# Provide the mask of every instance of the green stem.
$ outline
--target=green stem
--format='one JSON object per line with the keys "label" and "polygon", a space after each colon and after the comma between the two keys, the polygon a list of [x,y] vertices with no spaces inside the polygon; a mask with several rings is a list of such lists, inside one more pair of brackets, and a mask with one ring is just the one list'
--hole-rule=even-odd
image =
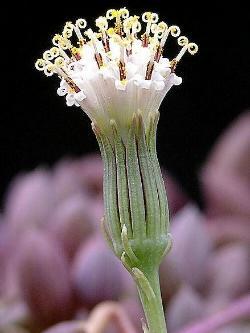
{"label": "green stem", "polygon": [[147,322],[149,333],[167,333],[167,330],[165,318],[162,302],[160,287],[158,270],[154,270],[146,274],[145,274],[154,292],[155,296],[154,298],[148,298],[145,293],[139,285],[138,290],[140,298],[144,311]]}

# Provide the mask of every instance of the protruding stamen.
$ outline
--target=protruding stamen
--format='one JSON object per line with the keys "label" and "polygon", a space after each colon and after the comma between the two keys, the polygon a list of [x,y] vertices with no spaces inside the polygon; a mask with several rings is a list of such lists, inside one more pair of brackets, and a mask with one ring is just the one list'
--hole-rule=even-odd
{"label": "protruding stamen", "polygon": [[167,24],[163,22],[158,23],[160,24],[153,24],[151,30],[154,35],[153,39],[156,46],[155,58],[153,59],[157,62],[159,62],[163,52],[163,48],[159,42],[159,41],[163,36],[165,30],[169,28],[168,27]]}
{"label": "protruding stamen", "polygon": [[133,51],[132,45],[133,47],[133,42],[132,44],[131,40],[127,40],[129,39],[125,40],[124,41],[124,45],[126,49],[126,53],[129,58],[130,54],[131,56]]}
{"label": "protruding stamen", "polygon": [[151,58],[149,62],[148,63],[146,73],[145,80],[151,80],[154,68],[154,61],[155,55],[153,51],[152,50]]}
{"label": "protruding stamen", "polygon": [[[53,44],[57,46],[59,49],[62,56],[69,62],[70,62],[70,58],[69,58],[64,50],[70,50],[71,55],[76,59],[74,60],[80,60],[81,58],[80,54],[79,49],[78,49],[74,47],[73,46],[68,38],[62,36],[57,34],[57,35],[54,36],[52,40]],[[64,36],[68,35],[70,35],[65,32],[67,29],[63,31]],[[71,23],[69,22],[65,25],[67,26]]]}
{"label": "protruding stamen", "polygon": [[95,59],[97,63],[99,70],[102,66],[103,68],[103,61],[102,57],[100,53],[95,53]]}
{"label": "protruding stamen", "polygon": [[[63,57],[58,57],[56,58],[54,63],[52,63],[49,59],[53,60],[52,59],[53,53],[53,47],[51,50],[44,52],[44,59],[38,59],[36,63],[35,64],[36,69],[40,71],[44,71],[45,76],[51,76],[55,73],[60,77],[64,79],[72,90],[73,92],[77,93],[81,91],[80,89],[70,77],[67,73],[65,67],[65,61]],[[55,51],[54,54],[55,56]]]}
{"label": "protruding stamen", "polygon": [[125,51],[125,48],[123,40],[121,40],[120,47],[120,60],[125,63],[125,53],[124,55]]}
{"label": "protruding stamen", "polygon": [[102,35],[102,42],[104,49],[106,53],[110,52],[110,47],[109,38],[107,33],[108,27],[108,23],[106,18],[104,17],[99,17],[96,21],[96,25],[99,29]]}
{"label": "protruding stamen", "polygon": [[69,75],[65,67],[65,63],[63,58],[59,57],[55,60],[54,67],[55,65],[55,67],[54,71],[66,81],[70,88],[73,93],[79,93],[81,90],[76,84],[73,80]]}
{"label": "protruding stamen", "polygon": [[124,23],[123,25],[124,31],[126,35],[127,40],[128,39],[132,39],[131,33],[132,27],[132,17],[127,18],[125,21],[124,19]]}
{"label": "protruding stamen", "polygon": [[163,48],[159,45],[158,44],[155,55],[155,59],[154,60],[159,63],[160,60],[163,52]]}
{"label": "protruding stamen", "polygon": [[70,88],[72,93],[79,93],[81,90],[76,84],[73,80],[66,72],[63,68],[57,68],[56,71],[58,75],[64,79]]}
{"label": "protruding stamen", "polygon": [[54,57],[56,58],[57,57],[60,55],[60,49],[56,47],[52,47],[50,50],[50,52],[53,56]]}
{"label": "protruding stamen", "polygon": [[137,33],[141,30],[141,25],[138,19],[140,18],[137,16],[132,16],[124,20],[123,28],[124,26],[124,31],[126,35],[125,44],[126,42],[126,50],[127,56],[130,56],[132,54],[133,44],[133,43],[136,38]]}
{"label": "protruding stamen", "polygon": [[154,62],[152,62],[150,61],[147,66],[146,77],[145,75],[145,80],[151,80],[154,68]]}
{"label": "protruding stamen", "polygon": [[160,44],[162,48],[164,47],[166,42],[169,35],[169,33],[174,37],[178,37],[180,35],[180,31],[181,32],[179,27],[177,26],[172,26],[168,27],[165,31],[161,40],[161,43]]}
{"label": "protruding stamen", "polygon": [[94,49],[95,53],[98,53],[97,44],[97,38],[95,34],[92,29],[88,29],[85,33],[85,36],[86,34],[89,38],[91,42]]}
{"label": "protruding stamen", "polygon": [[66,23],[63,30],[62,35],[63,37],[69,39],[67,38],[71,38],[73,33],[74,27],[73,23],[71,22],[66,22]]}
{"label": "protruding stamen", "polygon": [[126,69],[125,62],[124,62],[120,60],[119,63],[120,80],[121,81],[126,81],[127,77],[126,73]]}
{"label": "protruding stamen", "polygon": [[141,24],[139,21],[139,16],[132,16],[128,18],[124,21],[123,27],[124,25],[124,31],[126,34],[127,38],[132,40],[132,41],[136,38],[136,34],[141,30]]}
{"label": "protruding stamen", "polygon": [[[49,60],[47,60],[43,58],[44,59],[38,59],[35,64],[36,69],[40,71],[43,71],[46,76],[51,76],[55,73],[57,73],[56,66]],[[44,53],[45,57],[46,59],[46,55]]]}
{"label": "protruding stamen", "polygon": [[63,32],[63,37],[68,39],[72,37],[74,31],[78,39],[78,44],[81,46],[85,45],[84,44],[84,39],[80,30],[86,28],[87,24],[86,20],[82,19],[78,19],[75,23],[75,25],[71,22],[66,22]]}
{"label": "protruding stamen", "polygon": [[78,93],[81,91],[81,90],[70,77],[66,77],[68,78],[65,78],[65,80],[69,86],[72,90],[73,92]]}
{"label": "protruding stamen", "polygon": [[120,57],[119,66],[120,77],[120,81],[125,81],[127,77],[126,71],[125,58],[125,46],[124,42],[121,38],[117,38],[119,39],[120,49]]}
{"label": "protruding stamen", "polygon": [[97,45],[98,41],[96,36],[92,29],[88,29],[85,33],[90,39],[93,46],[95,55],[95,59],[99,68],[100,69],[103,65],[103,60],[101,55],[99,51],[98,50]]}
{"label": "protruding stamen", "polygon": [[57,34],[53,37],[52,42],[55,46],[60,47],[64,50],[65,50],[69,49],[73,47],[69,39],[58,34]]}
{"label": "protruding stamen", "polygon": [[139,16],[133,16],[132,19],[132,38],[135,39],[137,34],[138,33],[140,32],[142,27],[141,28],[141,23],[139,21]]}
{"label": "protruding stamen", "polygon": [[147,47],[149,44],[149,40],[151,29],[151,25],[157,23],[159,18],[158,15],[158,14],[150,12],[145,12],[142,16],[142,18],[143,22],[147,23],[146,30],[145,34],[142,37],[142,43],[143,47]]}
{"label": "protruding stamen", "polygon": [[70,59],[66,52],[59,46],[57,47],[52,47],[50,51],[53,53],[54,53],[55,57],[59,56],[60,54],[69,64],[70,60]]}
{"label": "protruding stamen", "polygon": [[54,59],[55,57],[50,50],[48,50],[44,52],[43,55],[43,59],[46,61],[50,61]]}
{"label": "protruding stamen", "polygon": [[151,29],[151,30],[154,35],[154,39],[155,43],[159,43],[159,41],[164,35],[164,33],[168,28],[167,24],[165,22],[161,22],[158,24],[152,24]]}
{"label": "protruding stamen", "polygon": [[73,47],[72,49],[71,47],[71,51],[70,49],[72,55],[77,61],[81,60],[80,49],[75,47]]}
{"label": "protruding stamen", "polygon": [[149,44],[149,36],[148,36],[145,34],[147,33],[143,34],[142,39],[142,43],[143,47],[147,47]]}
{"label": "protruding stamen", "polygon": [[125,7],[118,10],[116,10],[112,9],[107,11],[106,15],[107,19],[109,19],[110,20],[115,18],[116,20],[115,28],[115,32],[120,36],[124,35],[123,34],[123,28],[122,19],[127,19],[129,16],[129,12]]}
{"label": "protruding stamen", "polygon": [[79,41],[80,48],[82,46],[83,46],[85,41],[81,32],[80,29],[85,29],[87,25],[87,24],[86,20],[82,19],[78,19],[77,21],[76,19],[76,22],[74,26],[74,30],[76,34]]}
{"label": "protruding stamen", "polygon": [[44,71],[44,70],[46,66],[46,61],[43,59],[42,58],[38,59],[35,63],[35,68],[39,71]]}
{"label": "protruding stamen", "polygon": [[170,63],[171,73],[174,73],[176,69],[177,65],[177,62],[175,57],[173,60],[172,59]]}
{"label": "protruding stamen", "polygon": [[[198,45],[194,43],[190,43],[187,37],[183,36],[182,36],[178,38],[178,44],[183,47],[182,48],[179,53],[176,57],[176,58],[172,60],[172,62],[176,68],[177,63],[180,63],[179,62],[183,56],[187,51],[192,55],[196,54],[198,51]],[[172,66],[171,67],[172,69]]]}
{"label": "protruding stamen", "polygon": [[[131,69],[130,73],[138,74],[140,65],[146,66],[145,80],[152,80],[155,64],[160,62],[168,36],[178,37],[178,44],[182,47],[177,56],[167,65],[163,62],[163,66],[170,66],[172,72],[174,72],[178,63],[187,51],[191,54],[195,54],[198,50],[198,46],[194,43],[190,43],[186,37],[179,37],[180,31],[178,26],[169,26],[163,22],[158,23],[158,15],[155,13],[147,12],[142,15],[142,21],[146,23],[145,33],[141,37],[143,43],[138,43],[140,37],[137,37],[138,32],[141,31],[141,23],[138,16],[133,16],[129,17],[129,12],[125,7],[118,10],[112,9],[106,12],[106,17],[99,17],[96,21],[96,26],[100,29],[96,32],[89,28],[85,33],[90,39],[88,44],[92,46],[94,53],[92,57],[96,62],[99,69],[105,65],[109,70],[116,61],[119,71],[120,81],[125,84],[127,79],[127,70]],[[84,19],[79,19],[74,23],[70,22],[66,22],[63,30],[62,35],[56,34],[52,40],[54,46],[43,54],[43,59],[39,59],[35,65],[39,71],[43,71],[45,75],[50,76],[56,73],[67,82],[73,92],[80,92],[79,88],[70,77],[71,70],[68,64],[73,63],[74,70],[82,68],[83,64],[79,64],[75,67],[75,62],[80,61],[84,52],[88,53],[88,47],[84,45],[86,41],[81,30],[86,28],[87,24]],[[73,46],[70,40],[74,32],[78,40],[78,47]],[[115,20],[114,27],[109,27],[108,20]],[[144,60],[150,50],[150,60],[145,64]],[[142,47],[148,47],[148,51],[143,52]],[[142,64],[138,64],[140,61],[140,51],[142,55]],[[91,60],[86,55],[86,65]],[[161,67],[158,66],[160,75],[162,75]],[[131,56],[135,51],[135,61]],[[117,51],[121,50],[117,57]]]}
{"label": "protruding stamen", "polygon": [[164,22],[162,22],[158,25],[162,24],[160,34],[160,36],[158,32],[158,36],[160,40],[160,42],[156,52],[155,61],[158,62],[160,61],[162,53],[168,37],[170,33],[173,37],[178,37],[180,34],[180,28],[177,26],[172,26],[168,27]]}
{"label": "protruding stamen", "polygon": [[128,17],[124,22],[124,31],[126,35],[126,41],[125,39],[126,46],[126,50],[127,56],[131,55],[132,53],[132,36],[131,31],[132,27],[132,23],[131,21],[132,17]]}

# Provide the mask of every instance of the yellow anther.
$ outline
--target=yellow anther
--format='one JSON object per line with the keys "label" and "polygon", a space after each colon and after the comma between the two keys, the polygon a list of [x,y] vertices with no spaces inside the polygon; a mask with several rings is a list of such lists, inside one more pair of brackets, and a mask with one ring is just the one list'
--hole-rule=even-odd
{"label": "yellow anther", "polygon": [[49,64],[45,67],[44,72],[46,76],[51,76],[53,75],[55,70],[55,66],[53,64]]}
{"label": "yellow anther", "polygon": [[65,50],[70,48],[71,46],[71,45],[70,41],[66,38],[58,34],[57,34],[53,37],[52,42],[55,46],[60,47]]}
{"label": "yellow anther", "polygon": [[64,29],[62,34],[65,39],[68,39],[72,37],[73,33],[74,30],[80,43],[83,45],[84,41],[83,37],[80,31],[80,29],[85,29],[87,25],[87,23],[85,19],[81,19],[81,18],[77,20],[76,21],[74,25],[72,22],[66,22]]}
{"label": "yellow anther", "polygon": [[66,23],[63,30],[62,36],[65,38],[71,38],[73,33],[74,27],[73,23],[71,22],[66,22]]}
{"label": "yellow anther", "polygon": [[163,48],[166,42],[169,35],[170,34],[174,37],[178,37],[180,34],[180,28],[177,26],[172,26],[168,27],[166,24],[166,28],[161,37],[160,47]]}
{"label": "yellow anther", "polygon": [[44,71],[44,70],[46,66],[46,61],[43,59],[38,59],[35,64],[35,68],[39,71]]}
{"label": "yellow anther", "polygon": [[147,23],[145,35],[144,33],[143,38],[143,47],[147,47],[149,43],[149,37],[151,30],[151,25],[157,23],[159,18],[158,15],[158,14],[150,12],[145,12],[142,16],[142,18],[143,22]]}
{"label": "yellow anther", "polygon": [[168,29],[173,37],[177,37],[181,34],[179,33],[181,32],[179,27],[174,25],[175,26],[170,26],[169,29]]}
{"label": "yellow anther", "polygon": [[64,29],[68,30],[72,30],[73,32],[73,23],[69,21],[65,23],[65,25]]}
{"label": "yellow anther", "polygon": [[108,36],[113,37],[116,33],[115,34],[115,29],[113,28],[109,28],[107,31]]}
{"label": "yellow anther", "polygon": [[136,24],[140,21],[139,20],[140,17],[136,15],[132,16],[129,18],[132,23],[132,25]]}
{"label": "yellow anther", "polygon": [[105,51],[107,54],[110,50],[110,45],[107,31],[108,29],[108,22],[106,17],[100,16],[96,21],[96,26],[99,28],[100,34],[101,35],[96,38],[100,37],[102,39],[102,43]]}
{"label": "yellow anther", "polygon": [[90,39],[94,38],[95,36],[95,35],[92,29],[87,29],[89,30],[86,30],[84,34]]}
{"label": "yellow anther", "polygon": [[100,33],[95,33],[97,39],[101,38],[102,37],[102,33],[98,32]]}
{"label": "yellow anther", "polygon": [[82,18],[78,19],[77,18],[75,25],[80,29],[85,29],[87,25],[87,21],[84,19],[80,19]]}
{"label": "yellow anther", "polygon": [[187,51],[192,55],[196,54],[198,51],[198,45],[194,43],[190,43],[187,37],[183,36],[182,36],[178,38],[178,44],[183,47],[182,48],[176,58],[175,58],[178,63],[186,52]]}
{"label": "yellow anther", "polygon": [[160,31],[164,32],[168,27],[168,26],[165,22],[161,21],[162,22],[158,23],[158,27],[159,31]]}
{"label": "yellow anther", "polygon": [[162,38],[164,34],[164,33],[168,28],[167,24],[165,22],[161,22],[158,24],[154,23],[153,25],[152,23],[151,30],[154,35],[154,38],[157,42],[157,40]]}
{"label": "yellow anther", "polygon": [[141,25],[139,21],[139,17],[137,16],[132,16],[125,19],[123,24],[124,30],[126,34],[130,35],[131,32],[133,36],[141,30]]}
{"label": "yellow anther", "polygon": [[65,38],[60,42],[60,47],[61,45],[62,49],[66,50],[71,48],[72,46],[71,42],[67,39]]}
{"label": "yellow anther", "polygon": [[54,56],[52,57],[58,57],[60,55],[60,51],[58,47],[53,47],[50,49],[50,53]]}
{"label": "yellow anther", "polygon": [[63,57],[60,57],[56,58],[54,63],[56,67],[61,68],[65,67],[65,61]]}
{"label": "yellow anther", "polygon": [[64,38],[68,38],[67,39],[71,38],[73,34],[73,30],[68,30],[70,29],[66,30],[68,29],[64,29],[62,34]]}
{"label": "yellow anther", "polygon": [[196,54],[198,51],[198,45],[194,43],[189,43],[188,48],[188,52],[192,55]]}
{"label": "yellow anther", "polygon": [[75,58],[76,60],[80,60],[81,59],[80,50],[80,49],[76,47],[72,47],[74,48],[70,48],[72,49],[70,50],[72,54]]}
{"label": "yellow anther", "polygon": [[106,18],[110,20],[118,17],[123,17],[121,18],[125,19],[129,17],[129,12],[126,8],[125,6],[124,8],[122,8],[118,10],[112,9],[108,10],[106,14]]}
{"label": "yellow anther", "polygon": [[110,20],[116,17],[117,15],[117,13],[118,11],[114,9],[109,9],[111,10],[108,10],[106,14],[106,18]]}
{"label": "yellow anther", "polygon": [[158,14],[150,12],[145,12],[142,16],[142,18],[143,22],[148,23],[152,23],[150,24],[157,23],[159,18]]}
{"label": "yellow anther", "polygon": [[62,37],[63,36],[61,36],[58,34],[57,34],[53,37],[52,42],[55,46],[59,46],[60,41]]}
{"label": "yellow anther", "polygon": [[108,29],[108,22],[106,17],[101,17],[103,16],[99,17],[100,18],[96,19],[96,25],[100,30],[101,32],[109,30]]}
{"label": "yellow anther", "polygon": [[47,61],[53,60],[54,58],[54,57],[50,51],[51,50],[48,50],[43,53],[43,58]]}
{"label": "yellow anther", "polygon": [[123,32],[123,28],[122,19],[126,20],[129,16],[129,12],[125,7],[118,10],[113,10],[115,9],[108,10],[106,14],[106,18],[110,20],[115,18],[116,20],[115,29],[116,33],[122,36]]}
{"label": "yellow anther", "polygon": [[51,49],[46,51],[43,53],[43,57],[46,61],[50,61],[54,59],[55,57],[59,56],[60,53],[58,48],[56,47],[52,47]]}
{"label": "yellow anther", "polygon": [[181,46],[186,46],[189,42],[188,38],[184,36],[182,36],[178,38],[178,44]]}
{"label": "yellow anther", "polygon": [[129,12],[126,8],[126,7],[122,8],[118,11],[118,12],[121,18],[122,17],[124,19],[128,18],[129,16]]}

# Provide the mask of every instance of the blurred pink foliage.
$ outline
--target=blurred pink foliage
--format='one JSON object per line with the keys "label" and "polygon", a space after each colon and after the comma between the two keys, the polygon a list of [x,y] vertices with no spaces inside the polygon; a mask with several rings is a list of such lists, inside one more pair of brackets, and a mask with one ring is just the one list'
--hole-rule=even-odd
{"label": "blurred pink foliage", "polygon": [[[105,317],[120,318],[117,325],[96,332],[110,333],[132,331],[141,332],[142,311],[134,286],[129,275],[109,250],[100,233],[100,220],[103,214],[102,189],[102,163],[99,156],[92,155],[77,160],[69,159],[58,162],[52,170],[41,168],[19,176],[12,182],[6,195],[4,208],[0,220],[0,333],[58,333],[94,332],[82,329],[86,320],[105,322]],[[244,114],[222,135],[209,155],[200,173],[201,185],[205,206],[204,210],[200,210],[168,172],[164,171],[167,187],[171,217],[171,231],[174,241],[173,249],[163,262],[160,271],[163,300],[170,333],[246,333],[250,331],[250,287],[250,112]]]}
{"label": "blurred pink foliage", "polygon": [[239,218],[250,218],[250,112],[247,112],[238,118],[234,124],[224,133],[217,143],[209,156],[207,161],[203,169],[201,178],[203,186],[206,205],[206,211],[208,215],[215,216],[227,215],[230,216],[235,215]]}

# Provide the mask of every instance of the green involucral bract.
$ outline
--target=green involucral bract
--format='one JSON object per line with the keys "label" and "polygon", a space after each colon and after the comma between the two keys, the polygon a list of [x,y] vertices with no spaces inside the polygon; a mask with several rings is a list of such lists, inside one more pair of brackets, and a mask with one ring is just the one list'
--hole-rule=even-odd
{"label": "green involucral bract", "polygon": [[169,232],[169,217],[166,193],[156,151],[156,133],[159,116],[159,112],[150,112],[147,121],[147,127],[145,127],[141,111],[134,113],[126,141],[124,141],[114,120],[110,120],[110,130],[104,132],[94,122],[92,126],[98,141],[104,163],[104,192],[105,214],[103,221],[103,227],[107,240],[115,254],[119,258],[135,280],[144,309],[148,325],[149,333],[161,333],[166,332],[166,327],[162,305],[158,274],[159,266],[165,254],[170,250],[172,242]]}

